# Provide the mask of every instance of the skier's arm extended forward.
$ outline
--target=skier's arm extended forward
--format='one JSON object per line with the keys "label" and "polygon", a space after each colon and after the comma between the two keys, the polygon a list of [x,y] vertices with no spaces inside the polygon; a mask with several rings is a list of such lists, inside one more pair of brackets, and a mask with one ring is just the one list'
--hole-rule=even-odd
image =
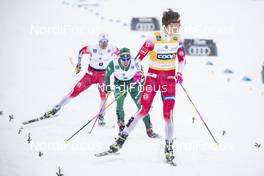
{"label": "skier's arm extended forward", "polygon": [[154,43],[152,39],[150,38],[151,39],[147,39],[141,48],[138,53],[138,59],[140,63],[143,59],[148,53],[148,52],[153,50],[154,48]]}
{"label": "skier's arm extended forward", "polygon": [[75,68],[75,73],[78,74],[80,72],[81,68],[81,64],[82,56],[85,54],[89,54],[90,53],[88,49],[88,46],[83,47],[79,52],[78,59],[78,60],[77,64]]}

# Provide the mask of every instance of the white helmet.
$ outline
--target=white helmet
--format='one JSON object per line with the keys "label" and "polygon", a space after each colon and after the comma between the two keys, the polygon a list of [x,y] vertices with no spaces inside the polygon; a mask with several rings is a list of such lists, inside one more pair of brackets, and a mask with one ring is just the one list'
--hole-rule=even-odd
{"label": "white helmet", "polygon": [[109,38],[107,34],[105,33],[101,33],[102,34],[99,34],[98,39],[99,43],[101,41],[109,41]]}

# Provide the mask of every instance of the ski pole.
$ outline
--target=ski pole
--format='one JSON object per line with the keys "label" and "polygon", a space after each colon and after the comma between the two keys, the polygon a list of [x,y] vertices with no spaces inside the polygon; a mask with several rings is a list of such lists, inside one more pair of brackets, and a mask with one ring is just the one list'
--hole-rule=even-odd
{"label": "ski pole", "polygon": [[91,130],[88,132],[90,135],[98,119],[99,113],[93,124]]}
{"label": "ski pole", "polygon": [[103,113],[104,113],[103,108],[105,104],[106,100],[103,105],[100,110],[100,111],[96,117],[95,121],[94,122],[90,131],[89,132],[90,135],[98,119],[98,116]]}
{"label": "ski pole", "polygon": [[[102,108],[101,108],[98,114],[97,114],[93,117],[84,125],[70,137],[64,142],[66,143],[71,139],[77,134],[90,123],[96,118],[97,118],[97,117],[101,112],[102,114]],[[110,95],[110,92],[107,96],[106,100],[103,105],[102,107],[105,105],[109,95]],[[105,110],[107,108],[106,106]]]}
{"label": "ski pole", "polygon": [[[77,134],[90,123],[95,119],[99,116],[98,115],[102,113],[103,112],[113,104],[117,99],[114,99],[113,101],[106,106],[103,110],[101,109],[99,113],[98,113],[93,117],[84,125],[76,132],[70,137],[64,142],[66,143],[71,139]],[[124,91],[123,93],[118,96],[118,97],[124,94],[126,92]],[[106,104],[106,101],[105,102]]]}
{"label": "ski pole", "polygon": [[[108,107],[124,95],[126,91],[123,91],[120,95],[117,96],[115,99],[115,100],[112,101],[110,104],[105,107],[104,111],[102,112],[103,113],[107,107]],[[90,135],[98,119],[98,115],[90,131],[89,132]],[[99,114],[98,114],[99,115]]]}
{"label": "ski pole", "polygon": [[200,118],[210,134],[216,144],[219,145],[219,144],[216,140],[212,133],[211,132],[209,128],[205,122],[203,118],[194,104],[192,100],[188,94],[186,90],[183,86],[184,85],[180,84],[186,95],[190,101],[197,113]]}

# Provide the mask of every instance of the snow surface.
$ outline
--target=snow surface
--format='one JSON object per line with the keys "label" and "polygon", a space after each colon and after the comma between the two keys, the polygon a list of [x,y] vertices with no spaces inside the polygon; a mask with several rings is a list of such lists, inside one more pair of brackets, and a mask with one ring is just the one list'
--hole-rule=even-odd
{"label": "snow surface", "polygon": [[[0,2],[0,40],[0,78],[1,82],[0,91],[0,110],[4,112],[0,117],[0,176],[43,176],[56,175],[59,166],[64,176],[91,175],[154,175],[239,176],[245,176],[249,175],[260,176],[264,174],[263,162],[264,158],[264,136],[263,121],[264,90],[260,75],[261,67],[264,62],[263,45],[264,37],[263,33],[264,1],[258,0],[210,1],[204,0],[200,1],[188,0],[184,1],[168,0],[164,1],[136,0],[131,1],[113,0],[72,0],[56,1],[10,0]],[[160,19],[162,12],[166,7],[172,7],[180,12],[182,21],[181,33],[187,38],[204,38],[213,39],[218,47],[219,57],[187,57],[187,63],[184,75],[184,85],[211,130],[221,145],[216,146],[181,88],[177,86],[177,100],[175,106],[175,135],[176,139],[174,145],[177,167],[172,167],[164,163],[164,125],[162,115],[162,103],[158,94],[155,99],[150,114],[155,131],[161,135],[163,139],[151,139],[146,136],[144,127],[142,122],[131,135],[119,155],[95,158],[93,154],[107,149],[117,135],[118,129],[116,124],[115,105],[109,108],[106,115],[107,127],[100,127],[96,126],[92,134],[87,134],[92,125],[87,127],[67,144],[63,142],[98,112],[99,102],[99,95],[95,86],[91,87],[63,108],[57,118],[44,121],[25,126],[19,135],[18,132],[23,121],[40,116],[55,105],[60,99],[69,92],[85,72],[88,60],[84,58],[82,72],[76,76],[68,57],[73,57],[75,62],[80,48],[85,45],[96,43],[97,35],[101,32],[106,32],[110,34],[111,42],[119,47],[130,47],[134,56],[145,39],[142,35],[149,36],[149,32],[131,32],[129,28],[130,18],[136,16],[153,16]],[[126,120],[136,112],[136,107],[128,96],[125,104],[126,114]],[[248,76],[252,78],[252,82],[241,82],[242,76]],[[234,74],[229,76],[223,73],[226,68],[233,70]],[[205,66],[208,61],[214,62],[214,66]],[[89,4],[94,6],[78,7],[79,4]],[[14,119],[9,123],[10,114],[14,114]],[[28,132],[33,140],[28,144]],[[255,143],[262,144],[259,148],[255,147]],[[42,157],[37,156],[40,152],[44,153]],[[147,58],[143,65],[147,65]],[[192,117],[196,119],[192,124]],[[222,135],[224,129],[226,134]]]}

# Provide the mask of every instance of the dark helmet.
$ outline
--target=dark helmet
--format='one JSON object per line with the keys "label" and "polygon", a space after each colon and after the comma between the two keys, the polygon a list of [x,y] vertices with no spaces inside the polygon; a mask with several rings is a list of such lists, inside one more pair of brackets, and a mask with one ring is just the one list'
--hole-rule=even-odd
{"label": "dark helmet", "polygon": [[180,18],[180,14],[178,12],[171,10],[173,9],[168,9],[168,10],[163,12],[162,21],[162,25],[166,26],[170,24],[172,21],[176,21]]}

